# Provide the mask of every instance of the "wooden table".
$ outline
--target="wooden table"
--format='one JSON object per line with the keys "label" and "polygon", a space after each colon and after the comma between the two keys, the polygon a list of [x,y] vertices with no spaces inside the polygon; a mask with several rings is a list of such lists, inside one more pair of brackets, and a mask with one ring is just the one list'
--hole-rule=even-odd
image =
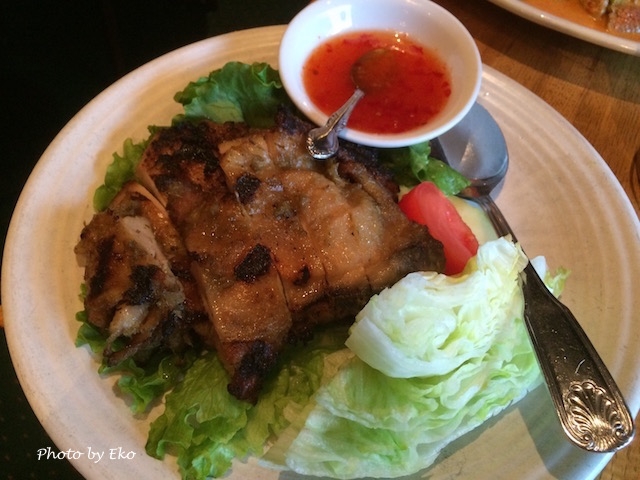
{"label": "wooden table", "polygon": [[[553,31],[520,18],[485,1],[434,0],[450,11],[463,22],[478,44],[483,63],[496,69],[528,88],[549,104],[573,124],[601,155],[620,182],[633,203],[636,213],[640,213],[640,180],[637,175],[640,167],[640,58],[609,50]],[[598,478],[598,480],[637,480],[640,476],[640,435],[631,446],[617,453]]]}

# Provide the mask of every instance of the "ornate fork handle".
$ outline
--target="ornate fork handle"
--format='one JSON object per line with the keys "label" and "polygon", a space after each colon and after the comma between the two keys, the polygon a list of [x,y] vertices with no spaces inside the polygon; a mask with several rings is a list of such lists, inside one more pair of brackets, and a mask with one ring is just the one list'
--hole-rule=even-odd
{"label": "ornate fork handle", "polygon": [[[529,261],[523,272],[523,292],[525,301],[524,318],[541,368],[563,429],[573,443],[586,450],[597,452],[609,452],[617,450],[629,444],[634,435],[634,424],[627,406],[617,385],[585,333],[569,309],[556,299],[545,285]],[[478,203],[487,214],[499,236],[510,234],[515,242],[515,236],[498,207],[488,195],[470,195],[465,197]]]}

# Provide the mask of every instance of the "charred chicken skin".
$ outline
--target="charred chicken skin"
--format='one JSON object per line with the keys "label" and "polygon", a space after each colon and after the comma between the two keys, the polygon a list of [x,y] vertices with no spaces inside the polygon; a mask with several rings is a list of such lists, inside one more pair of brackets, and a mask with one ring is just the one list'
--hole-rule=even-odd
{"label": "charred chicken skin", "polygon": [[[147,190],[135,181],[126,184],[107,210],[97,214],[83,230],[75,250],[85,265],[85,281],[87,288],[85,307],[89,322],[104,331],[108,337],[104,355],[108,364],[114,365],[129,357],[143,358],[157,348],[166,347],[177,350],[194,342],[193,328],[207,325],[207,315],[190,270],[190,259],[181,239],[169,219],[167,212]],[[123,348],[114,349],[115,341],[128,338]]]}
{"label": "charred chicken skin", "polygon": [[[122,197],[106,212],[97,214],[83,232],[77,251],[88,257],[85,279],[89,288],[86,305],[90,322],[108,331],[111,338],[124,337],[132,339],[123,356],[162,345],[177,349],[195,337],[216,350],[230,377],[229,392],[240,399],[255,403],[267,375],[274,369],[280,353],[288,344],[308,340],[318,326],[352,319],[370,297],[415,270],[443,271],[444,261],[441,244],[430,236],[426,228],[408,220],[397,206],[398,186],[378,165],[375,151],[346,143],[334,160],[319,163],[306,153],[305,140],[309,125],[283,109],[271,129],[248,129],[244,124],[186,123],[159,130],[152,138],[136,171],[138,183],[128,189],[140,189],[170,226],[170,235],[142,215],[140,221],[148,240],[137,240],[131,228],[123,227]],[[148,267],[145,279],[158,294],[136,303],[128,293],[140,275],[133,272],[139,265]],[[163,325],[173,325],[173,335],[145,334],[147,321],[163,332]],[[120,321],[120,310],[142,304],[134,320]],[[139,253],[141,243],[153,245]],[[161,321],[148,320],[150,311]]]}

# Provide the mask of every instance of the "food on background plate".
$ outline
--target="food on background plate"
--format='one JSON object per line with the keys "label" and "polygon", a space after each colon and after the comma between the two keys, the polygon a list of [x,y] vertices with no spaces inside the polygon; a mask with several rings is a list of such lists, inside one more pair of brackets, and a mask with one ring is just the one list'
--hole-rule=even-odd
{"label": "food on background plate", "polygon": [[640,2],[636,0],[520,0],[526,3],[552,14],[586,27],[622,38],[634,40],[640,38]]}
{"label": "food on background plate", "polygon": [[612,31],[623,33],[640,33],[640,1],[636,0],[580,0],[580,3],[587,12],[596,18],[607,17],[607,28]]}
{"label": "food on background plate", "polygon": [[[304,121],[280,108],[289,105],[275,71],[265,64],[246,65],[234,62],[190,84],[175,97],[186,109],[169,127],[151,127],[151,137],[139,143],[126,140],[122,157],[117,154],[94,198],[98,212],[82,233],[77,252],[88,259],[84,295],[87,308],[77,316],[83,321],[76,343],[87,344],[104,359],[99,371],[120,373],[119,390],[130,397],[132,409],[141,414],[166,393],[163,413],[152,423],[146,449],[151,456],[176,455],[184,479],[225,475],[234,459],[243,460],[249,455],[263,456],[266,445],[276,442],[265,458],[269,464],[341,478],[360,477],[372,457],[364,454],[374,425],[412,410],[437,427],[438,438],[417,437],[414,432],[386,432],[387,453],[379,458],[380,472],[398,477],[428,466],[442,446],[524,395],[538,379],[520,310],[507,308],[499,301],[473,311],[472,302],[464,304],[472,316],[450,317],[451,336],[430,334],[439,308],[453,308],[453,292],[460,285],[488,300],[487,282],[466,281],[483,275],[474,271],[497,269],[493,281],[517,270],[503,255],[473,257],[459,276],[439,275],[444,265],[440,243],[430,237],[427,228],[407,220],[396,203],[397,185],[379,165],[375,155],[408,187],[429,179],[451,194],[465,186],[465,180],[429,156],[428,144],[382,152],[347,144],[337,161],[322,163],[310,160],[304,149]],[[397,381],[373,368],[356,382],[352,368],[362,364],[345,345],[345,324],[328,325],[343,316],[352,319],[365,304],[359,323],[374,309],[399,312],[395,320],[416,330],[417,354],[400,347],[409,357],[440,350],[452,368],[435,376],[420,376],[402,380],[423,387],[389,388],[377,415],[369,406],[380,386]],[[351,447],[337,463],[301,459],[300,453],[321,446],[343,432],[330,426],[365,411],[370,423],[358,428]],[[498,363],[479,353],[473,372],[457,361],[459,349],[440,348],[465,332],[482,339],[481,344],[501,356]],[[421,285],[408,294],[404,277],[414,270],[434,284],[438,305],[428,308],[419,300]],[[311,412],[328,406],[327,391],[354,397],[357,403],[340,407],[347,416]],[[493,307],[505,320],[510,341],[495,342],[503,327],[485,330],[485,317]],[[240,319],[250,336],[233,324],[237,296],[246,298]],[[485,251],[505,254],[504,241],[518,259],[518,247],[505,240],[485,247]],[[455,401],[459,392],[447,388],[446,375],[472,389]],[[422,451],[426,440],[433,455],[407,460],[403,453]],[[449,413],[440,418],[432,408],[444,400]],[[266,305],[265,297],[279,296],[280,303]],[[509,285],[521,295],[516,279]],[[419,406],[423,401],[429,406],[423,413]],[[288,345],[290,339],[305,340]]]}

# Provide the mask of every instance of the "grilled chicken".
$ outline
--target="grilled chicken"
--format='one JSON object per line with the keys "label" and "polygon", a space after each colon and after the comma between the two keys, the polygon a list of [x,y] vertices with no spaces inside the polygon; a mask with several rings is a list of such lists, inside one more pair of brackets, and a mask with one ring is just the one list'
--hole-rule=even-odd
{"label": "grilled chicken", "polygon": [[[108,334],[107,345],[104,354],[108,364],[115,364],[134,355],[141,359],[160,346],[178,350],[192,342],[192,329],[207,330],[206,313],[190,270],[190,262],[181,240],[163,208],[152,195],[136,182],[125,185],[107,211],[96,214],[82,232],[80,241],[74,251],[85,262],[85,281],[87,288],[85,306],[89,322]],[[124,340],[124,348],[113,348],[118,340]]]}
{"label": "grilled chicken", "polygon": [[[426,228],[408,220],[397,206],[398,186],[378,167],[374,150],[345,144],[336,160],[319,163],[306,153],[306,133],[311,126],[284,110],[273,129],[250,129],[241,124],[187,123],[159,130],[152,139],[137,169],[137,178],[166,211],[189,258],[189,279],[194,279],[208,318],[206,325],[196,321],[194,329],[205,344],[214,346],[230,376],[229,391],[237,398],[255,403],[267,375],[274,369],[280,353],[289,343],[308,340],[317,326],[338,321],[350,321],[372,296],[411,272],[421,270],[442,271],[444,262],[441,244],[431,237]],[[113,325],[117,320],[100,319],[102,326]],[[115,303],[120,302],[118,292],[114,292]]]}

